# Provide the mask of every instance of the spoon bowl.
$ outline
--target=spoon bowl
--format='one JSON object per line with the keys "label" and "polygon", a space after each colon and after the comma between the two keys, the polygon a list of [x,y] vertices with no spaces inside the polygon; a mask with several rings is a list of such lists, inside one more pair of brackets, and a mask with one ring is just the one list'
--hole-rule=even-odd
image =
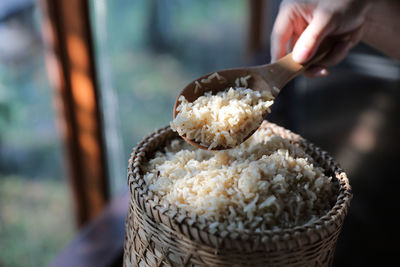
{"label": "spoon bowl", "polygon": [[[179,97],[184,96],[188,102],[194,102],[198,98],[204,95],[204,93],[212,91],[213,96],[219,92],[224,91],[228,88],[236,86],[235,81],[238,77],[245,77],[249,75],[252,77],[247,81],[248,85],[247,87],[257,91],[270,90],[273,96],[278,95],[273,93],[273,89],[263,78],[259,73],[250,69],[230,69],[222,70],[217,72],[220,76],[225,78],[226,80],[222,81],[217,79],[211,79],[209,83],[201,83],[201,81],[208,80],[206,79],[215,73],[215,72],[204,75],[200,77],[196,80],[189,84],[182,90],[177,99],[174,106],[173,112],[173,116],[175,119],[178,113],[177,108],[180,104]],[[184,135],[180,135],[184,140],[190,144],[198,148],[208,150],[208,147],[194,141],[188,138]],[[224,150],[229,148],[222,146],[218,146],[214,147],[210,150]],[[252,130],[249,134],[243,141],[247,140],[257,129]],[[198,87],[195,91],[196,85],[196,81],[202,86]]]}

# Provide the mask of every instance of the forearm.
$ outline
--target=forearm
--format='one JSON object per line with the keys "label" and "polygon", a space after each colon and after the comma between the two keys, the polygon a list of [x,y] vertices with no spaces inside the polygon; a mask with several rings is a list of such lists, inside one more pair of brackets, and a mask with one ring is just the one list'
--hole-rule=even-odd
{"label": "forearm", "polygon": [[362,40],[369,45],[398,60],[400,60],[400,0],[374,0],[373,6],[370,9],[367,17],[364,34]]}

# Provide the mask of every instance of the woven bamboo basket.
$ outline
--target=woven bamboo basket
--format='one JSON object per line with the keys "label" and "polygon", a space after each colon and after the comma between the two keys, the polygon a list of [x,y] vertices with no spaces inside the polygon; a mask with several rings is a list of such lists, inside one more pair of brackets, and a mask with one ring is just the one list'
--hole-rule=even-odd
{"label": "woven bamboo basket", "polygon": [[128,174],[128,182],[130,190],[130,202],[126,222],[126,235],[125,239],[123,265],[127,266],[331,266],[338,237],[352,197],[351,189],[346,175],[335,161],[325,152],[299,136],[272,123],[264,122],[261,127],[269,127],[275,133],[302,147],[315,160],[316,164],[326,170],[326,175],[334,177],[333,182],[338,188],[338,194],[336,202],[329,212],[310,225],[297,226],[291,229],[273,230],[248,234],[223,229],[213,234],[207,231],[210,222],[191,216],[187,212],[172,205],[165,204],[162,199],[148,191],[140,169],[141,165],[151,158],[157,150],[162,149],[168,141],[178,137],[168,126],[158,130],[148,136],[136,146],[129,161]]}

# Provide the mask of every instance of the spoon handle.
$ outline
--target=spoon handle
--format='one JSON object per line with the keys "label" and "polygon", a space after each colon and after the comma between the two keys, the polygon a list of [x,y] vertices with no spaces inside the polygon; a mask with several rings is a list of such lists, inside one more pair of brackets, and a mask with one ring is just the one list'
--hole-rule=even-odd
{"label": "spoon handle", "polygon": [[325,43],[320,46],[320,47],[316,54],[313,57],[313,58],[304,64],[300,64],[294,61],[292,57],[292,53],[288,54],[274,63],[261,66],[258,68],[258,72],[267,80],[270,85],[274,87],[275,91],[280,90],[290,81],[295,77],[306,69],[326,56],[331,50],[331,44]]}

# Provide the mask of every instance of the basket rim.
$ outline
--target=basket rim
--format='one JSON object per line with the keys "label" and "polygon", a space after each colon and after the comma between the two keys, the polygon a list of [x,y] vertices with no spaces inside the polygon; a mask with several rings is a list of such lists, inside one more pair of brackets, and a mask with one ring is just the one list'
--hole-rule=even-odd
{"label": "basket rim", "polygon": [[[179,136],[168,126],[159,129],[150,134],[137,144],[133,151],[129,160],[128,173],[128,183],[131,195],[131,201],[134,201],[138,208],[151,219],[168,226],[173,230],[190,238],[193,239],[192,235],[187,233],[192,230],[205,233],[207,238],[199,238],[193,237],[198,241],[204,244],[213,245],[218,247],[222,242],[239,241],[244,241],[243,247],[247,241],[251,240],[262,243],[272,245],[277,249],[291,249],[309,244],[313,244],[322,240],[340,230],[349,207],[352,196],[351,188],[346,173],[342,170],[337,162],[325,151],[321,149],[299,135],[282,127],[270,122],[264,121],[262,127],[270,128],[275,134],[288,137],[290,141],[302,147],[313,159],[316,156],[322,157],[327,166],[324,168],[326,172],[331,171],[333,178],[336,178],[339,188],[335,204],[328,212],[311,223],[283,229],[266,230],[259,232],[249,232],[225,229],[214,233],[209,232],[208,227],[213,221],[205,219],[200,221],[201,217],[197,216],[190,216],[188,211],[185,210],[165,201],[159,196],[150,191],[144,181],[140,168],[141,164],[146,161],[146,149],[155,141],[162,139],[163,143]],[[160,147],[151,149],[150,152],[159,151]],[[240,247],[243,242],[239,242]]]}

